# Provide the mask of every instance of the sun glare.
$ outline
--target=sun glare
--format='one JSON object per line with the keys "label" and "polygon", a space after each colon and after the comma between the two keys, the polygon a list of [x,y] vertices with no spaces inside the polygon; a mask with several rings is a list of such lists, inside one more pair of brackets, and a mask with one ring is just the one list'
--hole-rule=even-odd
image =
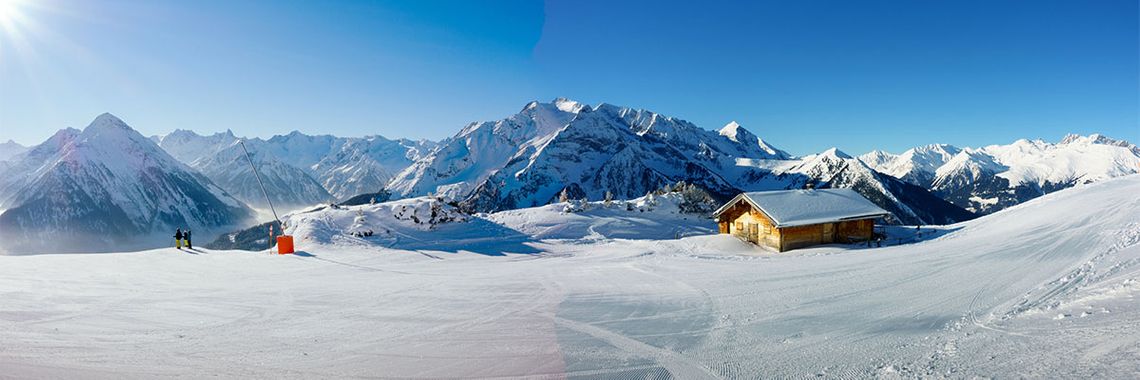
{"label": "sun glare", "polygon": [[6,30],[11,29],[14,25],[23,15],[21,9],[24,4],[27,0],[0,0],[0,27]]}

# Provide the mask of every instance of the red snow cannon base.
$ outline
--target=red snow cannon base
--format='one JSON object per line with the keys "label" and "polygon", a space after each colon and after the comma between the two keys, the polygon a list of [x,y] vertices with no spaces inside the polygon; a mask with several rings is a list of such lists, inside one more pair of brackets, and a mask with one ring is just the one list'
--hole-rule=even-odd
{"label": "red snow cannon base", "polygon": [[293,237],[290,235],[281,235],[276,238],[277,240],[278,254],[290,254],[294,253]]}

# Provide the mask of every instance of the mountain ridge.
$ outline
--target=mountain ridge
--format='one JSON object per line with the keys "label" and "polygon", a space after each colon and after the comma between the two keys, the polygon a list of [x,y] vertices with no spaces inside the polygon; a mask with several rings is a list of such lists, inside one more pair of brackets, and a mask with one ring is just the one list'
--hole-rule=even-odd
{"label": "mountain ridge", "polygon": [[[734,120],[715,130],[704,129],[682,119],[647,110],[602,103],[592,106],[562,97],[549,102],[529,101],[519,112],[497,120],[467,123],[453,136],[437,142],[371,136],[351,138],[297,132],[245,140],[273,201],[291,208],[345,199],[344,194],[391,192],[396,199],[434,194],[455,201],[470,212],[490,212],[555,203],[563,193],[575,199],[601,200],[608,193],[617,198],[632,199],[679,181],[697,184],[721,200],[741,192],[813,187],[850,187],[893,214],[892,222],[908,224],[941,224],[957,222],[1007,207],[1059,189],[1136,172],[1140,167],[1140,149],[1128,142],[1101,135],[1067,135],[1056,143],[1025,139],[1008,144],[963,149],[947,144],[930,144],[912,148],[899,155],[877,150],[855,157],[835,148],[798,157],[778,149]],[[75,192],[86,190],[66,177],[45,176],[48,161],[83,168],[90,157],[71,148],[95,136],[119,136],[103,144],[120,147],[114,154],[98,151],[106,162],[132,162],[165,155],[176,162],[158,165],[204,188],[193,195],[217,199],[219,208],[261,206],[264,199],[232,130],[206,135],[180,128],[165,135],[143,137],[113,115],[101,113],[85,130],[61,129],[46,141],[0,161],[0,209],[16,208],[49,189],[45,182]],[[112,219],[149,220],[140,212],[122,206]],[[90,199],[115,197],[101,192]],[[92,171],[126,172],[112,168]]]}
{"label": "mountain ridge", "polygon": [[23,176],[3,176],[17,178],[6,183],[5,210],[0,216],[0,232],[6,249],[17,252],[55,252],[82,251],[91,252],[128,247],[152,247],[176,228],[194,228],[203,238],[251,220],[252,210],[198,173],[169,155],[151,140],[143,136],[113,115],[105,113],[96,118],[83,130],[65,129],[19,158],[15,166],[26,170]]}
{"label": "mountain ridge", "polygon": [[[898,222],[923,224],[960,221],[973,216],[935,197],[901,194],[927,191],[921,188],[882,183],[895,180],[874,175],[872,170],[862,167],[840,181],[835,180],[847,165],[861,166],[857,160],[835,148],[822,153],[837,160],[835,165],[817,167],[815,171],[801,165],[806,158],[797,158],[772,146],[734,121],[717,131],[702,129],[682,119],[646,110],[603,103],[591,107],[560,98],[548,103],[531,102],[518,113],[501,120],[468,124],[454,136],[441,142],[438,148],[397,176],[389,186],[397,197],[437,194],[457,200],[468,210],[490,212],[551,203],[563,192],[574,198],[600,199],[608,192],[619,198],[633,198],[678,181],[697,184],[719,198],[725,199],[740,191],[773,190],[803,187],[809,183],[822,183],[826,186],[859,186],[866,197],[877,199],[885,208],[898,212]],[[933,215],[914,211],[926,208],[937,210]],[[920,200],[938,204],[921,206]],[[576,107],[559,107],[571,103]]]}
{"label": "mountain ridge", "polygon": [[[1094,133],[1086,136],[1069,133],[1055,144],[1041,140],[1019,139],[1004,145],[995,144],[977,148],[959,148],[942,144],[934,144],[910,149],[899,156],[875,150],[859,157],[871,167],[909,183],[926,188],[944,199],[974,212],[990,213],[1056,190],[1072,186],[1140,172],[1140,148],[1129,142]],[[935,145],[944,147],[937,157],[922,153]]]}

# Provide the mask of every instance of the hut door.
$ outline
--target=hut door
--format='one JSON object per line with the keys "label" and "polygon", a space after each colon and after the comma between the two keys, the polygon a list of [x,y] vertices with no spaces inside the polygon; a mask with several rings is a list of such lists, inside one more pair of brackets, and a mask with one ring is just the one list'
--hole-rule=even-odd
{"label": "hut door", "polygon": [[822,237],[823,243],[829,243],[834,242],[834,223],[827,223],[823,225],[823,235]]}

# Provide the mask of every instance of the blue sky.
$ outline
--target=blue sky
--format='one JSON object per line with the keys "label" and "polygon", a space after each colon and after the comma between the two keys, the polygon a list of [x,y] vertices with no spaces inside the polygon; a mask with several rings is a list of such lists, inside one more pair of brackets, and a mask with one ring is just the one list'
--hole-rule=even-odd
{"label": "blue sky", "polygon": [[0,17],[0,139],[36,144],[61,127],[83,127],[99,113],[111,111],[148,136],[183,127],[205,133],[231,129],[239,135],[266,137],[295,130],[313,133],[442,139],[471,121],[500,119],[518,111],[529,101],[567,97],[591,104],[602,102],[649,109],[715,129],[734,119],[773,144],[795,154],[807,154],[835,146],[854,155],[877,148],[898,152],[915,145],[940,142],[966,146],[1007,143],[1019,138],[1059,139],[1066,133],[1101,133],[1140,142],[1140,36],[1137,1],[757,1],[753,2],[581,1],[444,1],[352,2],[306,1],[17,0],[18,17]]}

